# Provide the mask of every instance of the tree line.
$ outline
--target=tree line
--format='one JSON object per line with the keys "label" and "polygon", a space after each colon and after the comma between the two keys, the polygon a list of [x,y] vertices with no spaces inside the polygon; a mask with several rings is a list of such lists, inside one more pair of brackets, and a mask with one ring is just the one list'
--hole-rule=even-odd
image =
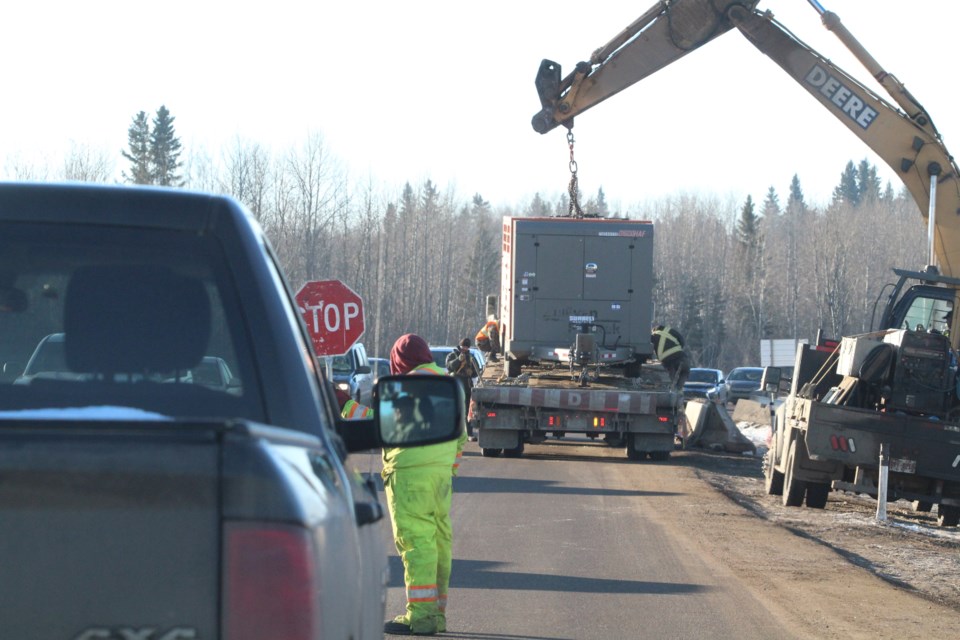
{"label": "tree line", "polygon": [[[501,225],[504,215],[569,215],[571,199],[567,193],[537,194],[514,208],[490,203],[478,192],[469,197],[437,186],[429,179],[397,188],[352,178],[321,134],[311,134],[294,147],[278,152],[239,137],[211,156],[198,149],[184,157],[172,114],[162,105],[151,120],[141,110],[128,128],[128,147],[120,152],[128,164],[121,177],[124,182],[189,188],[228,194],[244,204],[264,228],[294,291],[309,280],[341,279],[363,297],[367,330],[362,339],[371,354],[385,357],[397,336],[416,331],[432,344],[454,344],[465,336],[471,337],[484,322],[486,295],[499,292]],[[760,339],[815,339],[818,332],[831,337],[868,332],[884,285],[892,280],[891,266],[919,267],[924,260],[926,235],[922,217],[907,191],[880,184],[875,167],[864,161],[845,165],[829,204],[816,207],[805,202],[799,178],[794,174],[782,205],[777,190],[771,185],[763,202],[736,202],[709,194],[680,194],[654,201],[631,204],[625,211],[611,212],[602,186],[593,197],[577,196],[585,212],[655,221],[655,320],[677,327],[685,336],[695,366],[723,368],[760,364]],[[6,172],[16,178],[113,182],[110,154],[75,146],[68,150],[62,168],[24,166],[8,159]]]}

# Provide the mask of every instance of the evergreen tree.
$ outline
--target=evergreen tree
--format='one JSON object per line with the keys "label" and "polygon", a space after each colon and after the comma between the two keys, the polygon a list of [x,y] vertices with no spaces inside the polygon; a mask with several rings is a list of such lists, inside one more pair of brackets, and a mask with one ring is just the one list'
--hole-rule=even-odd
{"label": "evergreen tree", "polygon": [[150,145],[150,130],[147,115],[143,110],[134,116],[133,121],[128,130],[128,151],[122,151],[122,155],[131,163],[130,172],[123,171],[124,180],[134,184],[153,184],[152,179]]}
{"label": "evergreen tree", "polygon": [[833,199],[832,204],[847,204],[854,207],[860,203],[860,188],[858,184],[858,175],[857,170],[852,161],[849,160],[842,174],[840,184],[834,190],[832,195]]}
{"label": "evergreen tree", "polygon": [[779,202],[779,198],[773,186],[770,186],[767,193],[764,203],[762,216],[768,219],[772,219],[781,214]]}
{"label": "evergreen tree", "polygon": [[880,199],[880,181],[875,165],[870,164],[866,158],[859,163],[857,171],[858,197],[860,203],[875,202]]}
{"label": "evergreen tree", "polygon": [[736,232],[736,239],[744,248],[755,247],[758,241],[759,235],[759,223],[760,219],[756,214],[752,197],[748,195],[742,208],[740,218],[737,223]]}
{"label": "evergreen tree", "polygon": [[163,104],[158,110],[153,121],[153,129],[150,135],[150,157],[152,163],[153,183],[162,186],[181,186],[183,181],[178,172],[181,165],[179,158],[181,151],[181,143],[175,133],[174,124],[175,119]]}
{"label": "evergreen tree", "polygon": [[596,214],[602,217],[606,217],[609,216],[609,207],[606,201],[604,192],[602,187],[599,187],[596,198],[588,200],[585,206],[582,207],[584,212],[590,214]]}
{"label": "evergreen tree", "polygon": [[801,188],[799,179],[796,173],[794,174],[791,181],[789,189],[789,195],[787,205],[787,210],[797,210],[802,211],[806,209],[803,192]]}
{"label": "evergreen tree", "polygon": [[532,217],[547,217],[551,216],[551,209],[549,204],[543,200],[539,193],[536,193],[526,211],[526,215]]}

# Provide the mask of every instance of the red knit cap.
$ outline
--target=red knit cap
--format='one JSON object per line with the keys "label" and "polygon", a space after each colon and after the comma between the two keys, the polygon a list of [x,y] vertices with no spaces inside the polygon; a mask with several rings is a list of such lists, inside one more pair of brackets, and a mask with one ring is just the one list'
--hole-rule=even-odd
{"label": "red knit cap", "polygon": [[424,339],[415,334],[405,334],[398,339],[393,346],[390,355],[390,369],[392,375],[406,374],[414,368],[420,365],[433,362],[433,358],[427,343]]}

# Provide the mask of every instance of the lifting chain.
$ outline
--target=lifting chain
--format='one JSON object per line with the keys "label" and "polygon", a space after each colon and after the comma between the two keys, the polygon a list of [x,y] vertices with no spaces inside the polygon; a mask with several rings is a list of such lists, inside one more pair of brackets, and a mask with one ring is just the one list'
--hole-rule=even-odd
{"label": "lifting chain", "polygon": [[569,165],[571,176],[568,188],[569,199],[570,197],[568,214],[570,217],[583,218],[584,215],[579,202],[579,192],[577,172],[578,168],[574,156],[574,136],[571,128],[568,128],[567,135],[567,140],[570,154]]}

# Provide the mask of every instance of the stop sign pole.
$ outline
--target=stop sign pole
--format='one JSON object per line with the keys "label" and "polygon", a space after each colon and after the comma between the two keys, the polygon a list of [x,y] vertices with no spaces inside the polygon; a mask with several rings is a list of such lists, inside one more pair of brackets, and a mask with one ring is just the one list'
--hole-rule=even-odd
{"label": "stop sign pole", "polygon": [[308,281],[296,294],[296,302],[309,332],[316,354],[321,356],[344,355],[364,333],[364,325],[363,302],[359,295],[339,280]]}

